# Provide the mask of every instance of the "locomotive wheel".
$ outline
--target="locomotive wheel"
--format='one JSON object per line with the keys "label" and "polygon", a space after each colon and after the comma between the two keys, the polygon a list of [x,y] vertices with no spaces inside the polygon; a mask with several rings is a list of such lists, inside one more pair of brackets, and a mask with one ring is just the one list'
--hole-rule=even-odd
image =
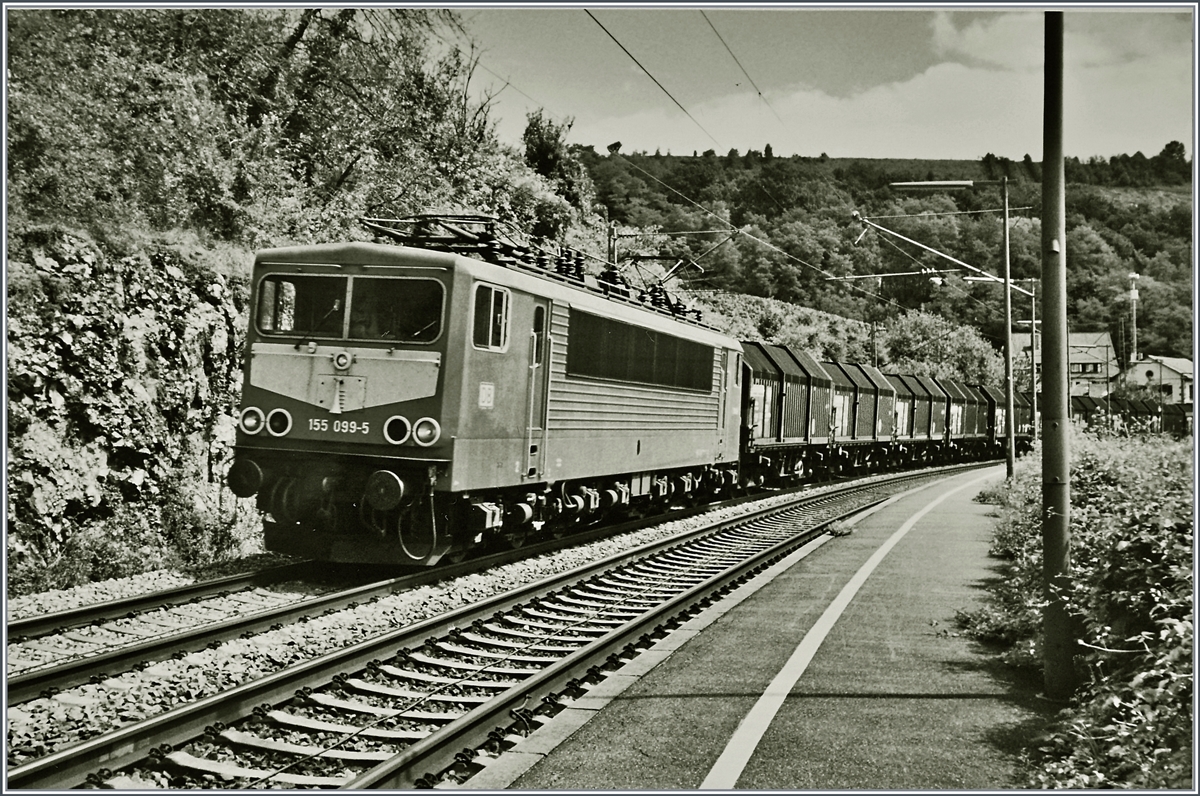
{"label": "locomotive wheel", "polygon": [[278,480],[272,490],[270,504],[272,513],[279,522],[287,524],[294,524],[298,522],[300,515],[300,492],[296,480],[292,478]]}
{"label": "locomotive wheel", "polygon": [[514,550],[519,549],[528,541],[529,531],[528,526],[523,525],[514,530],[504,532],[500,537],[506,547]]}
{"label": "locomotive wheel", "polygon": [[360,504],[360,518],[363,524],[380,539],[386,538],[388,531],[388,520],[387,513],[376,510],[370,506],[365,501]]}
{"label": "locomotive wheel", "polygon": [[317,523],[319,528],[324,531],[331,533],[340,530],[340,512],[337,505],[331,501],[317,512]]}

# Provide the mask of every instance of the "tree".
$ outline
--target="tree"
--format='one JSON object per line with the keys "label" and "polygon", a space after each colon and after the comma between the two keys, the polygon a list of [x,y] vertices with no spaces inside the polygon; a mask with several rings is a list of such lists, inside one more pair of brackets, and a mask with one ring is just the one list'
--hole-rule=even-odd
{"label": "tree", "polygon": [[527,114],[527,125],[522,137],[525,148],[525,161],[538,173],[550,180],[558,194],[578,211],[590,211],[595,194],[595,188],[589,175],[576,154],[566,143],[566,138],[573,124],[572,117],[558,124],[546,118],[542,109]]}
{"label": "tree", "polygon": [[920,312],[911,312],[887,322],[880,335],[882,360],[888,364],[885,369],[944,378],[954,378],[968,383],[994,386],[1003,385],[1004,362],[996,349],[971,328],[956,325],[936,315]]}

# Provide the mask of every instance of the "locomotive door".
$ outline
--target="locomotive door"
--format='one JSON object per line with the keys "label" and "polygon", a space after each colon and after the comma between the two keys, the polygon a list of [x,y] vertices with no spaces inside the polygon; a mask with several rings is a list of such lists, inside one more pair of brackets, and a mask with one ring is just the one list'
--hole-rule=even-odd
{"label": "locomotive door", "polygon": [[549,304],[547,300],[536,298],[530,335],[529,381],[527,393],[529,400],[526,447],[527,460],[524,478],[531,480],[542,478],[545,462],[546,427],[548,406],[548,388],[553,340],[549,333]]}

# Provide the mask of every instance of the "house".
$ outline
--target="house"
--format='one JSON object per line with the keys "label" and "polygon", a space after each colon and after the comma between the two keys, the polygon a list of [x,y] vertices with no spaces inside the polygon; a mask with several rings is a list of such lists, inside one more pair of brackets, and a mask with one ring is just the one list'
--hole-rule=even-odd
{"label": "house", "polygon": [[[1110,385],[1119,377],[1120,369],[1116,350],[1108,332],[1073,332],[1068,335],[1068,377],[1071,396],[1103,397],[1108,394]],[[1012,334],[1014,372],[1019,375],[1023,368],[1027,373],[1032,356],[1038,376],[1038,392],[1042,391],[1041,379],[1044,335],[1039,332],[1037,336],[1037,349],[1035,357],[1032,350],[1031,335],[1027,333],[1016,333]]]}
{"label": "house", "polygon": [[1149,355],[1132,363],[1123,377],[1126,384],[1144,387],[1160,395],[1163,404],[1192,404],[1194,398],[1193,365],[1192,359]]}

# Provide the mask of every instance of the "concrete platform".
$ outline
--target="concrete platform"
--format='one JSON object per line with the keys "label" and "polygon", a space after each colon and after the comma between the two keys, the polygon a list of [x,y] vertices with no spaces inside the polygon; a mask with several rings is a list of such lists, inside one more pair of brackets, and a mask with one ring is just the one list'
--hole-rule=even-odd
{"label": "concrete platform", "polygon": [[1003,466],[954,476],[893,499],[857,519],[848,536],[823,537],[660,641],[657,646],[608,678],[458,789],[496,790],[897,789],[993,790],[1014,787],[1015,754],[1027,737],[1043,726],[1056,708],[1036,697],[1041,683],[1016,683],[977,645],[957,635],[955,612],[976,608],[985,596],[984,584],[995,575],[988,553],[993,521],[988,507],[972,501],[982,487],[1003,477]]}

